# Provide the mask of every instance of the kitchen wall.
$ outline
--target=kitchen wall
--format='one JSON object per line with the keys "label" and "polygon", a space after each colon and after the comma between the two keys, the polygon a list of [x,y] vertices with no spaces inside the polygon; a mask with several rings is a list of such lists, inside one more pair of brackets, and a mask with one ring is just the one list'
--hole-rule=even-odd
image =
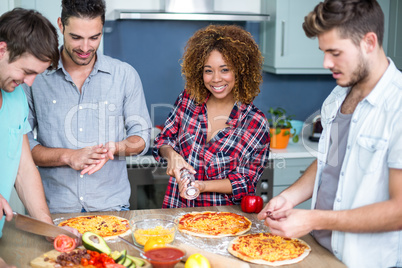
{"label": "kitchen wall", "polygon": [[[117,21],[106,21],[104,39],[104,53],[130,63],[140,73],[149,109],[154,125],[163,124],[175,100],[184,87],[184,83],[180,71],[180,60],[187,40],[197,30],[214,22],[190,21],[179,21],[115,20]],[[281,106],[298,119],[303,121],[320,108],[323,101],[336,84],[331,75],[276,75],[264,72],[261,92],[254,102],[256,106],[266,113],[269,107]],[[259,42],[259,22],[237,23],[252,33],[257,42]]]}

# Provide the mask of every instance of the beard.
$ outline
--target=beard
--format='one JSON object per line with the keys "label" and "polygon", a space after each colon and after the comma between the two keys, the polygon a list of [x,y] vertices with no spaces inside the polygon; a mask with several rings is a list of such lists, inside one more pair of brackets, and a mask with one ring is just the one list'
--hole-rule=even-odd
{"label": "beard", "polygon": [[80,65],[82,66],[87,65],[92,62],[92,60],[96,54],[95,51],[91,50],[91,54],[88,58],[82,59],[75,55],[74,52],[78,52],[73,49],[71,52],[66,48],[63,49],[67,52],[66,53],[75,64]]}
{"label": "beard", "polygon": [[340,86],[345,87],[352,87],[368,78],[369,74],[369,67],[368,69],[369,64],[368,64],[367,60],[364,59],[362,53],[360,53],[359,56],[358,60],[358,64],[355,70],[352,72],[351,77],[349,81],[344,83],[345,84],[339,84]]}

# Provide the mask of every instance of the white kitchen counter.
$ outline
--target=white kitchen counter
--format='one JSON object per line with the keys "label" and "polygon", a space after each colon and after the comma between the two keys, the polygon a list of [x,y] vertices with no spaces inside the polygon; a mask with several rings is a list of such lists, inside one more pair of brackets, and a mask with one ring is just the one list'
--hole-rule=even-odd
{"label": "white kitchen counter", "polygon": [[[271,149],[270,156],[269,154],[269,159],[275,159],[298,158],[303,158],[316,157],[317,155],[318,142],[312,142],[307,138],[303,138],[297,143],[292,143],[290,142],[286,149]],[[143,166],[147,167],[157,163],[152,155],[145,155],[143,156],[136,156],[126,157],[127,165],[132,166]]]}
{"label": "white kitchen counter", "polygon": [[291,143],[290,141],[286,149],[271,149],[271,152],[269,157],[270,159],[287,158],[303,158],[316,157],[317,155],[318,146],[318,142],[313,142],[308,139],[309,138],[303,138],[305,139],[300,139],[298,143]]}

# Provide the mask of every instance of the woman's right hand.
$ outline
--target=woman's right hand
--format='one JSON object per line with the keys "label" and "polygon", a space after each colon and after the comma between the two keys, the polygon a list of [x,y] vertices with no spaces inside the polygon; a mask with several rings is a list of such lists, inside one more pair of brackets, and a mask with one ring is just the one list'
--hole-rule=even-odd
{"label": "woman's right hand", "polygon": [[193,167],[184,160],[184,158],[171,147],[166,145],[167,146],[162,146],[160,149],[160,153],[162,157],[164,157],[167,161],[168,162],[166,174],[170,176],[175,177],[178,182],[180,181],[180,172],[183,168],[187,169],[191,172],[189,173],[195,174],[196,172]]}

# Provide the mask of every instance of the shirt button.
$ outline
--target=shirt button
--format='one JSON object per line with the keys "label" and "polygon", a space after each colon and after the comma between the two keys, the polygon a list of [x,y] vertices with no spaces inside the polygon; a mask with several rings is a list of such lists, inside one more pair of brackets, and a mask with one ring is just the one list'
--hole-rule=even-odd
{"label": "shirt button", "polygon": [[334,254],[338,254],[338,252],[335,248],[335,250],[333,250]]}
{"label": "shirt button", "polygon": [[108,101],[105,101],[104,104],[107,105],[108,103]]}
{"label": "shirt button", "polygon": [[80,175],[80,178],[83,178],[84,176],[85,175]]}
{"label": "shirt button", "polygon": [[339,202],[341,202],[341,198],[339,196],[336,201]]}
{"label": "shirt button", "polygon": [[55,100],[54,100],[52,101],[54,105],[57,101]]}
{"label": "shirt button", "polygon": [[341,172],[341,176],[344,176],[344,172]]}
{"label": "shirt button", "polygon": [[79,128],[79,131],[82,132],[84,130],[81,128]]}
{"label": "shirt button", "polygon": [[81,202],[84,198],[82,197],[80,197]]}
{"label": "shirt button", "polygon": [[81,106],[79,106],[80,111],[83,107]]}
{"label": "shirt button", "polygon": [[73,82],[72,85],[73,87],[77,87],[76,86]]}
{"label": "shirt button", "polygon": [[348,144],[347,149],[350,150],[351,146],[349,145]]}
{"label": "shirt button", "polygon": [[359,120],[356,119],[353,119],[352,122],[355,123]]}

